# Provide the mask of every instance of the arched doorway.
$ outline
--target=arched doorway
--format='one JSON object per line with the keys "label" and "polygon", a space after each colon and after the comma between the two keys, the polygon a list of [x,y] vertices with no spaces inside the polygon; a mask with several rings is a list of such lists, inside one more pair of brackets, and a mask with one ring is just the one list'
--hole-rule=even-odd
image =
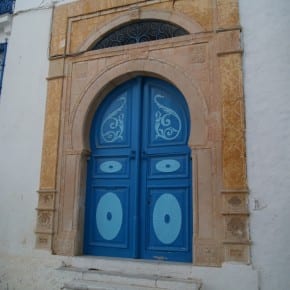
{"label": "arched doorway", "polygon": [[190,118],[187,105],[183,96],[176,87],[160,79],[145,77],[137,77],[124,83],[110,92],[98,109],[93,119],[90,132],[91,157],[88,163],[84,253],[92,255],[178,261],[192,262],[192,191],[191,154],[188,144]]}

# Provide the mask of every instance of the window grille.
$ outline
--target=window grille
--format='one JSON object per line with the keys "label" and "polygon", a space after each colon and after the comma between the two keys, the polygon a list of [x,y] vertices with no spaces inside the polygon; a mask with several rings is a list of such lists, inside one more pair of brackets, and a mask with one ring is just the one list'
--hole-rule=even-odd
{"label": "window grille", "polygon": [[92,50],[96,50],[105,48],[125,45],[145,42],[175,37],[190,34],[186,30],[181,27],[171,23],[165,21],[153,20],[145,20],[127,24],[122,26],[115,30],[108,33],[102,38],[93,46]]}
{"label": "window grille", "polygon": [[0,14],[5,14],[7,13],[12,14],[14,9],[15,1],[16,0],[0,0]]}
{"label": "window grille", "polygon": [[0,93],[1,95],[2,87],[3,76],[4,72],[5,62],[7,47],[7,43],[0,43]]}

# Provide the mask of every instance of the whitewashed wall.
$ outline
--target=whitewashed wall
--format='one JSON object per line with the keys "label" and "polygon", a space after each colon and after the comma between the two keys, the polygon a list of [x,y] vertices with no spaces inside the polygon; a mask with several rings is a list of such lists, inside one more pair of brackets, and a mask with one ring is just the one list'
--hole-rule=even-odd
{"label": "whitewashed wall", "polygon": [[22,253],[27,249],[32,249],[34,241],[33,233],[36,218],[34,209],[37,204],[37,196],[36,192],[39,182],[40,164],[46,91],[46,80],[48,65],[47,56],[51,11],[46,10],[19,14],[13,18],[13,31],[9,40],[3,84],[3,89],[0,101],[0,188],[1,195],[0,210],[1,215],[0,222],[0,250],[13,253]]}
{"label": "whitewashed wall", "polygon": [[248,174],[248,179],[250,191],[251,209],[251,237],[253,241],[252,254],[253,264],[260,274],[260,284],[262,290],[290,290],[290,232],[289,228],[290,214],[290,83],[290,0],[284,0],[273,1],[267,0],[240,0],[240,10],[244,41],[244,73],[246,106]]}
{"label": "whitewashed wall", "polygon": [[[267,0],[240,0],[241,19],[245,49],[244,68],[246,107],[248,168],[251,208],[251,237],[253,241],[252,253],[254,270],[249,266],[226,264],[221,268],[207,268],[193,267],[192,271],[195,278],[201,278],[204,282],[204,290],[257,290],[257,272],[261,290],[290,290],[290,252],[288,248],[290,241],[289,221],[290,217],[289,207],[290,203],[290,95],[290,45],[289,28],[290,2],[286,0],[273,1]],[[0,289],[43,290],[59,289],[64,281],[73,278],[68,274],[56,270],[62,262],[71,263],[70,258],[52,256],[44,251],[34,250],[34,232],[38,196],[36,192],[39,182],[46,90],[46,80],[48,65],[48,50],[52,1],[30,0],[17,0],[16,5],[16,13],[13,20],[13,28],[9,43],[3,90],[0,100]],[[63,3],[69,1],[57,1]]]}
{"label": "whitewashed wall", "polygon": [[20,12],[26,12],[30,10],[41,9],[45,9],[50,8],[54,5],[58,5],[76,1],[78,0],[16,0],[15,11],[16,14]]}
{"label": "whitewashed wall", "polygon": [[[0,99],[0,290],[16,289],[27,290],[51,290],[60,288],[66,275],[56,270],[61,264],[61,258],[52,258],[49,253],[34,250],[35,239],[34,230],[36,222],[36,211],[38,196],[36,191],[39,186],[39,181],[43,132],[46,95],[46,80],[48,68],[48,47],[50,31],[51,15],[52,10],[48,5],[39,7],[40,1],[17,0],[13,20],[13,28],[9,39],[2,93]],[[7,37],[0,30],[0,39]]]}

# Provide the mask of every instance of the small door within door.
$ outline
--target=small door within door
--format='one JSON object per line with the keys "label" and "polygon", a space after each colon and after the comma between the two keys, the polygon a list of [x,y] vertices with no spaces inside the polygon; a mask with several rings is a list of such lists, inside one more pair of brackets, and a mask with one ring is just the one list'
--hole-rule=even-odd
{"label": "small door within door", "polygon": [[92,154],[88,164],[84,253],[92,255],[164,260],[190,262],[192,258],[192,193],[191,152],[187,144],[190,124],[188,108],[183,96],[175,87],[168,83],[159,79],[144,77],[138,77],[119,86],[108,95],[100,106],[95,115],[91,126],[90,141]]}

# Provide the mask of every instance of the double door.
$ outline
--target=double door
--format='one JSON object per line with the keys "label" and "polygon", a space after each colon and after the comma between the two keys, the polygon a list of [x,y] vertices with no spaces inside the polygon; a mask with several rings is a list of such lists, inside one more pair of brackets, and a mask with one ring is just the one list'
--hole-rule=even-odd
{"label": "double door", "polygon": [[162,80],[145,77],[137,77],[121,85],[112,91],[104,100],[96,112],[92,122],[90,134],[91,157],[88,162],[85,227],[84,253],[91,255],[135,258],[190,262],[192,258],[192,192],[191,153],[187,144],[190,124],[188,108],[183,96],[174,86]]}

